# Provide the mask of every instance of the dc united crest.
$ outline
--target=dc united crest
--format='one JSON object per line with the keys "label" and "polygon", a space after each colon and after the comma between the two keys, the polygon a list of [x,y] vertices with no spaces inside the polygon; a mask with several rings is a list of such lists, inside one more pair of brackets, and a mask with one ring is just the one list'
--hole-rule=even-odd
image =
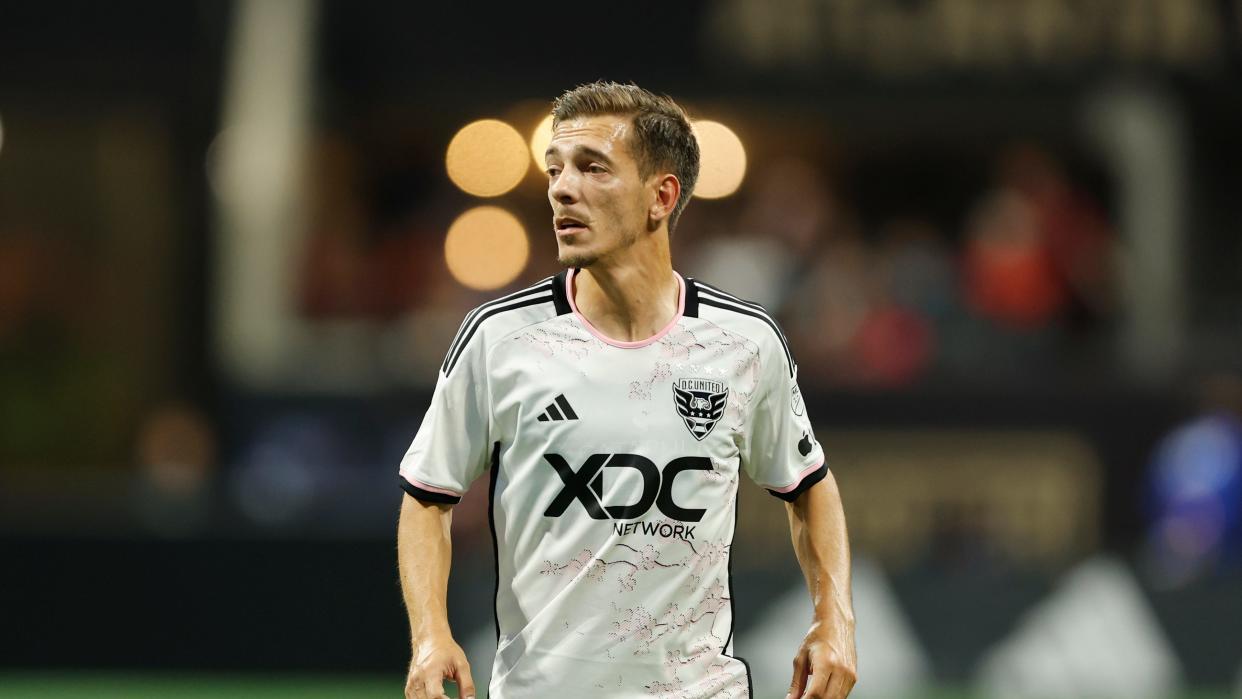
{"label": "dc united crest", "polygon": [[703,440],[712,430],[723,414],[728,396],[728,388],[723,382],[704,379],[694,379],[682,378],[673,385],[674,401],[676,408],[692,435],[698,440]]}

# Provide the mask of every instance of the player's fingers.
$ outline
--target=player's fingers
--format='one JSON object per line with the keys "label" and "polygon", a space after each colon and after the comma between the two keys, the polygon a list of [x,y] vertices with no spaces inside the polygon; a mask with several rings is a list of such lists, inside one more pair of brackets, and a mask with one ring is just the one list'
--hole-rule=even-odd
{"label": "player's fingers", "polygon": [[788,695],[786,699],[799,699],[802,695],[805,685],[808,671],[807,654],[805,649],[800,649],[798,654],[793,661],[793,675]]}
{"label": "player's fingers", "polygon": [[841,699],[845,699],[850,694],[857,681],[857,673],[853,668],[840,673],[841,681],[841,686],[840,695]]}
{"label": "player's fingers", "polygon": [[845,699],[849,691],[845,684],[845,675],[840,672],[834,671],[831,676],[825,689],[824,695],[825,699]]}
{"label": "player's fingers", "polygon": [[459,699],[474,699],[476,694],[475,687],[471,674],[468,661],[464,658],[458,661],[455,675],[458,687]]}
{"label": "player's fingers", "polygon": [[443,679],[438,673],[434,676],[429,675],[425,677],[425,691],[427,699],[446,699],[446,695],[443,686]]}
{"label": "player's fingers", "polygon": [[812,672],[808,675],[805,688],[800,699],[825,699],[829,696],[826,691],[832,673],[825,669],[817,672],[812,667]]}
{"label": "player's fingers", "polygon": [[832,699],[845,699],[856,682],[857,676],[856,671],[852,664],[846,662],[833,653],[829,660],[821,664],[831,672],[831,677],[826,688],[826,696]]}
{"label": "player's fingers", "polygon": [[405,699],[427,699],[425,684],[421,673],[415,669],[411,669],[407,675],[407,680],[405,688]]}

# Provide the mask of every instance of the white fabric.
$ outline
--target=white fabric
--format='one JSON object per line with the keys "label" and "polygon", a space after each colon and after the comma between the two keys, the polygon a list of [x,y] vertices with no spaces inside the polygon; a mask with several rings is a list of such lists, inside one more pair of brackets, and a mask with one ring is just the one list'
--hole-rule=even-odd
{"label": "white fabric", "polygon": [[[493,699],[544,697],[739,699],[749,696],[746,667],[732,656],[732,615],[728,560],[734,531],[736,494],[741,470],[767,488],[789,490],[823,463],[781,339],[765,321],[727,309],[699,305],[699,318],[682,316],[651,341],[617,346],[596,335],[575,312],[558,314],[552,301],[495,314],[480,322],[447,374],[442,371],[430,408],[399,470],[406,483],[443,493],[461,493],[492,465],[493,448],[498,443],[493,505],[500,585],[495,606],[501,632],[488,695]],[[722,383],[727,390],[719,420],[698,419],[701,441],[681,414],[675,384],[696,388]],[[711,415],[711,390],[685,399]],[[578,477],[599,469],[566,494],[565,476]],[[557,396],[564,396],[577,420],[558,407]],[[517,299],[543,298],[539,285]]]}

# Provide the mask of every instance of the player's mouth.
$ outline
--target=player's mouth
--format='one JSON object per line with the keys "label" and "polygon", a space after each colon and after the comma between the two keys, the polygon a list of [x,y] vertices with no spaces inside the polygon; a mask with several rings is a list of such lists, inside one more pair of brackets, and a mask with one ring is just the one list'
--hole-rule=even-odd
{"label": "player's mouth", "polygon": [[557,235],[562,236],[580,233],[588,229],[587,225],[579,220],[571,217],[558,217],[554,219],[554,228]]}

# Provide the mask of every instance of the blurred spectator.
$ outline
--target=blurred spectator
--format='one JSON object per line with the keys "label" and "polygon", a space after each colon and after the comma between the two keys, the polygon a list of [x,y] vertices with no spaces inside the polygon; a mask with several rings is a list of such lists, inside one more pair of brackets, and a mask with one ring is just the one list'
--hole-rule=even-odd
{"label": "blurred spectator", "polygon": [[770,237],[756,236],[742,230],[727,230],[700,249],[698,259],[692,261],[693,275],[715,285],[723,285],[731,294],[761,304],[773,312],[778,312],[784,301],[783,283],[791,276],[796,260],[778,241]]}
{"label": "blurred spectator", "polygon": [[886,223],[880,230],[881,246],[878,274],[893,303],[915,311],[923,317],[939,322],[955,313],[959,305],[956,286],[956,271],[946,235],[929,221],[915,218],[899,218]]}
{"label": "blurred spectator", "polygon": [[759,166],[750,180],[750,193],[740,217],[733,226],[727,226],[702,239],[698,250],[691,253],[690,270],[708,282],[726,287],[731,294],[762,304],[773,314],[781,314],[789,296],[801,277],[808,272],[820,243],[829,233],[835,222],[837,203],[822,172],[811,162],[796,158],[781,158]]}
{"label": "blurred spectator", "polygon": [[1112,311],[1114,275],[1115,234],[1097,203],[1084,190],[1073,185],[1059,163],[1045,150],[1033,145],[1023,145],[1012,148],[1002,157],[1003,179],[1030,204],[1053,266],[1065,289],[1073,313],[1083,311],[1091,318],[1103,318]]}
{"label": "blurred spectator", "polygon": [[1236,566],[1242,556],[1242,377],[1231,374],[1211,377],[1203,385],[1203,410],[1201,414],[1176,428],[1161,441],[1149,469],[1147,489],[1149,525],[1147,548],[1149,566],[1156,581],[1171,587],[1184,585],[1228,567]]}
{"label": "blurred spectator", "polygon": [[379,172],[367,175],[357,148],[340,136],[324,135],[317,141],[309,171],[311,195],[308,199],[314,203],[299,278],[300,303],[303,313],[313,319],[393,319],[412,306],[429,304],[432,271],[443,267],[441,228],[434,222],[436,208],[416,206],[418,201],[431,197],[427,175],[421,172],[417,159],[398,158],[375,166]]}
{"label": "blurred spectator", "polygon": [[854,344],[861,367],[860,379],[868,384],[892,387],[906,384],[918,378],[927,367],[934,348],[934,336],[931,327],[925,318],[909,309],[896,305],[889,304],[872,308],[860,327]]}
{"label": "blurred spectator", "polygon": [[787,332],[799,363],[799,375],[811,383],[857,383],[862,375],[857,350],[856,338],[872,310],[874,301],[871,254],[856,229],[845,229],[823,244],[808,273],[791,298],[786,314]]}
{"label": "blurred spectator", "polygon": [[968,229],[963,268],[967,303],[980,315],[1006,325],[1022,328],[1037,328],[1050,322],[1065,302],[1066,290],[1059,279],[1030,202],[1016,192],[1002,190],[991,193],[974,213]]}
{"label": "blurred spectator", "polygon": [[801,376],[812,383],[818,382],[893,387],[915,381],[926,372],[935,354],[937,323],[955,307],[952,264],[942,237],[929,223],[915,220],[897,220],[884,227],[884,243],[877,248],[868,245],[857,228],[840,228],[820,246],[792,301],[787,315],[790,339],[799,355]]}
{"label": "blurred spectator", "polygon": [[139,516],[154,530],[164,535],[185,534],[200,531],[209,524],[216,464],[216,442],[214,431],[206,417],[200,410],[188,404],[170,403],[156,408],[142,421],[137,440],[137,461],[140,469],[134,495]]}
{"label": "blurred spectator", "polygon": [[957,306],[952,259],[942,233],[930,222],[918,219],[896,219],[881,227],[881,243],[876,252],[873,291],[875,297],[872,308],[859,329],[856,343],[866,383],[888,386],[902,385],[918,379],[927,371],[936,354],[937,336]]}
{"label": "blurred spectator", "polygon": [[1012,148],[1002,156],[997,187],[985,195],[971,215],[963,258],[963,279],[967,303],[981,316],[1015,329],[1036,329],[1067,318],[1071,306],[1076,306],[1095,316],[1107,314],[1111,300],[1112,233],[1098,207],[1085,193],[1073,187],[1051,155],[1036,146],[1024,145]]}

